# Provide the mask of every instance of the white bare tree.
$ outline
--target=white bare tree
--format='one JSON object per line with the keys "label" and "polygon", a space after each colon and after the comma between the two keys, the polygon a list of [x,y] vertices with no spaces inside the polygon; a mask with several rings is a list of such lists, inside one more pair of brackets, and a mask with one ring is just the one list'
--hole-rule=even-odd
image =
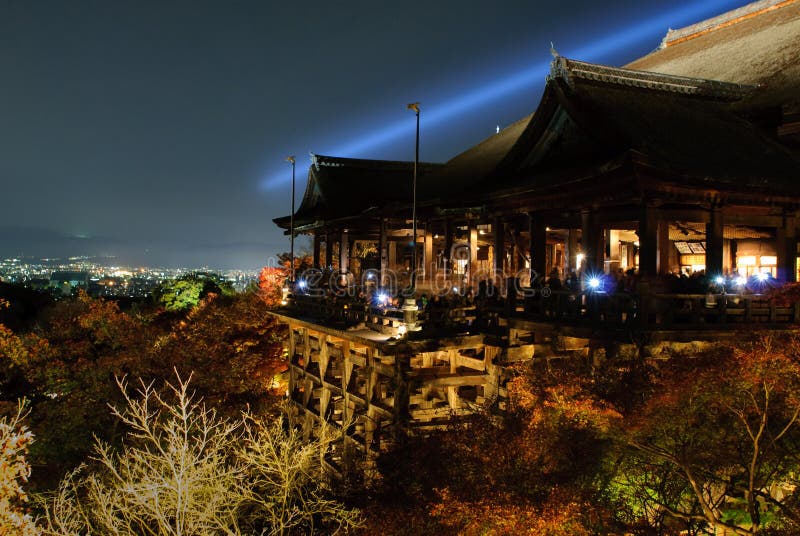
{"label": "white bare tree", "polygon": [[322,527],[326,533],[344,532],[361,524],[358,512],[329,497],[320,476],[319,464],[332,439],[324,433],[307,442],[282,419],[264,423],[249,415],[236,422],[223,419],[194,398],[188,389],[189,383],[178,378],[175,384],[166,383],[166,394],[162,395],[151,385],[141,383],[135,396],[130,396],[125,381],[118,382],[126,398],[127,407],[113,412],[129,430],[125,446],[118,452],[106,444],[98,443],[96,450],[96,469],[83,467],[65,479],[56,495],[46,503],[45,534],[59,535],[78,534],[180,536],[308,533]]}

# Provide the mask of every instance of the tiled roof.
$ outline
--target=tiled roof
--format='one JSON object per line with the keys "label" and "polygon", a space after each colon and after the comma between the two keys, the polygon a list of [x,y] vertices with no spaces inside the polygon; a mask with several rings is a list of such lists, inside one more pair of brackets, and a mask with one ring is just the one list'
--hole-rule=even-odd
{"label": "tiled roof", "polygon": [[636,87],[680,94],[710,97],[720,100],[738,100],[749,95],[755,90],[757,86],[681,76],[637,70],[611,67],[574,60],[558,56],[552,63],[549,78],[562,78],[568,85],[572,86],[575,79],[589,80],[622,86]]}
{"label": "tiled roof", "polygon": [[667,45],[625,66],[631,69],[760,86],[757,91],[736,106],[745,109],[756,109],[800,102],[800,0],[791,0],[782,2],[757,2],[748,6],[752,11],[744,15],[735,11],[678,31],[670,31],[665,39]]}

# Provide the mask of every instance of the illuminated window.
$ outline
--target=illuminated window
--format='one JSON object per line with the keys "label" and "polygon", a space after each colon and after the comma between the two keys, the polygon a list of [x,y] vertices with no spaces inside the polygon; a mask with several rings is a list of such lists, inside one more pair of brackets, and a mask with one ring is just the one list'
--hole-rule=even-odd
{"label": "illuminated window", "polygon": [[682,266],[705,265],[705,255],[681,255],[680,259],[680,263]]}

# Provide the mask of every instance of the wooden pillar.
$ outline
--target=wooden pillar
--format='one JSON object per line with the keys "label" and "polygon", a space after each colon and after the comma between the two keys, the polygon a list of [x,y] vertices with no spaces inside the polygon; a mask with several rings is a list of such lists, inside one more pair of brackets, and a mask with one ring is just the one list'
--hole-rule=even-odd
{"label": "wooden pillar", "polygon": [[[525,250],[521,246],[522,241],[521,238],[521,230],[517,228],[514,233],[514,240],[515,264],[514,268],[515,272],[515,275],[525,269],[526,265]],[[530,250],[530,242],[529,246],[528,250]]]}
{"label": "wooden pillar", "polygon": [[378,248],[379,260],[379,285],[383,287],[387,286],[388,272],[388,254],[387,231],[387,223],[386,218],[381,218],[380,224]]}
{"label": "wooden pillar", "polygon": [[393,270],[397,270],[397,241],[393,240],[387,241],[387,245],[388,253],[387,251],[388,265],[388,269]]}
{"label": "wooden pillar", "polygon": [[777,274],[774,274],[777,279],[782,282],[795,282],[797,279],[797,270],[796,266],[797,258],[797,245],[798,243],[796,229],[797,221],[796,214],[794,212],[784,214],[783,221],[783,226],[777,229],[776,238],[777,268]]}
{"label": "wooden pillar", "polygon": [[455,228],[454,222],[447,217],[444,222],[444,256],[443,254],[444,269],[452,271],[453,268],[451,255],[452,253],[453,239]]}
{"label": "wooden pillar", "polygon": [[321,267],[320,260],[320,242],[321,242],[319,234],[319,230],[315,230],[313,234],[313,267],[318,269]]}
{"label": "wooden pillar", "polygon": [[658,247],[657,260],[657,270],[659,274],[665,275],[669,273],[671,269],[670,262],[670,257],[671,243],[669,237],[669,222],[665,220],[659,220],[657,226],[657,243]]}
{"label": "wooden pillar", "polygon": [[642,206],[638,232],[639,240],[639,274],[643,277],[649,277],[656,276],[658,272],[658,224],[656,208],[646,203]]}
{"label": "wooden pillar", "polygon": [[326,240],[325,259],[326,267],[333,269],[333,234],[330,230],[326,234]]}
{"label": "wooden pillar", "polygon": [[493,268],[496,278],[504,279],[505,242],[505,234],[504,223],[500,217],[495,217],[492,226],[494,236],[493,257]]}
{"label": "wooden pillar", "polygon": [[547,278],[546,267],[546,226],[540,214],[532,212],[529,215],[530,253],[531,262],[530,267],[530,279],[532,284],[537,277],[542,278],[542,281]]}
{"label": "wooden pillar", "polygon": [[409,408],[410,388],[408,379],[411,355],[403,353],[394,356],[394,394],[393,415],[394,421],[393,426],[393,430],[396,440],[406,435],[409,418]]}
{"label": "wooden pillar", "polygon": [[347,250],[347,255],[348,259],[347,270],[351,272],[355,269],[355,264],[354,260],[356,256],[356,246],[357,240],[355,236],[350,238]]}
{"label": "wooden pillar", "polygon": [[710,217],[709,221],[706,225],[706,273],[708,277],[715,277],[723,274],[723,234],[724,220],[721,208],[718,204],[712,204],[710,211]]}
{"label": "wooden pillar", "polygon": [[469,225],[469,265],[468,273],[469,277],[467,281],[467,285],[474,286],[477,268],[478,232],[474,220],[470,220]]}
{"label": "wooden pillar", "polygon": [[426,225],[425,229],[423,257],[423,265],[425,280],[426,284],[433,286],[436,262],[433,250],[433,235],[430,228],[430,225]]}
{"label": "wooden pillar", "polygon": [[297,381],[296,378],[297,373],[293,365],[297,363],[296,355],[296,335],[294,327],[290,322],[288,328],[289,339],[288,341],[289,371],[289,383],[288,387],[290,396],[294,396]]}
{"label": "wooden pillar", "polygon": [[347,272],[348,268],[349,250],[349,237],[347,232],[343,231],[340,236],[339,249],[339,271],[343,273]]}
{"label": "wooden pillar", "polygon": [[601,229],[595,221],[594,212],[590,209],[583,209],[581,212],[581,248],[584,256],[583,273],[595,273],[601,271],[603,268],[605,253],[604,244],[604,237]]}
{"label": "wooden pillar", "polygon": [[578,244],[577,230],[571,227],[568,231],[567,246],[565,254],[566,259],[565,268],[565,277],[573,270],[577,272],[580,268],[577,264],[576,257],[579,251]]}
{"label": "wooden pillar", "polygon": [[341,427],[342,445],[342,464],[345,471],[350,467],[352,447],[350,443],[350,437],[348,433],[349,426],[345,424],[355,425],[357,420],[356,416],[354,416],[350,406],[350,398],[348,390],[350,378],[353,368],[353,364],[351,360],[351,346],[349,340],[344,340],[342,346],[342,377],[341,386],[343,398],[342,407],[341,421],[337,423]]}

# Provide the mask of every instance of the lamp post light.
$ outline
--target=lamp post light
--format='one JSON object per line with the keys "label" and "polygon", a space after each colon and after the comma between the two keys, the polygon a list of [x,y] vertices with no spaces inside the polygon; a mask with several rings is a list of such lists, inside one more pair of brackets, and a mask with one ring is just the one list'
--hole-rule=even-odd
{"label": "lamp post light", "polygon": [[414,111],[416,116],[415,160],[413,169],[412,198],[412,260],[411,283],[410,283],[412,294],[416,291],[417,250],[417,229],[416,206],[416,192],[419,156],[419,139],[420,113],[419,102],[407,104],[407,109]]}
{"label": "lamp post light", "polygon": [[290,227],[290,281],[293,283],[295,279],[294,243],[294,224],[295,202],[295,156],[287,156],[286,160],[291,163],[292,171],[292,181],[291,204]]}

